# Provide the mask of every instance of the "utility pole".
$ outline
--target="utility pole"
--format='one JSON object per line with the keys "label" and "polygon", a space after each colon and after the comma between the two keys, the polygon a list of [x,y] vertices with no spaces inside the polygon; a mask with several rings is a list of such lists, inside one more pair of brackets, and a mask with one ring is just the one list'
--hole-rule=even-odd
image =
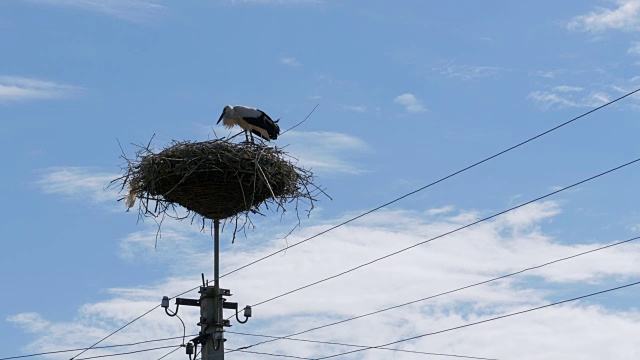
{"label": "utility pole", "polygon": [[196,325],[200,326],[200,332],[198,336],[190,341],[185,348],[190,360],[194,354],[194,345],[196,349],[199,343],[201,346],[201,360],[224,360],[224,328],[231,326],[230,321],[224,318],[223,313],[223,309],[231,309],[235,311],[235,316],[238,322],[242,324],[247,322],[248,318],[252,316],[252,310],[250,306],[246,306],[243,312],[245,319],[241,321],[238,315],[238,303],[226,301],[226,296],[232,296],[230,290],[220,288],[219,275],[219,219],[214,219],[214,279],[213,286],[209,286],[209,282],[204,280],[204,274],[202,274],[202,285],[199,290],[200,296],[199,300],[176,298],[176,308],[174,313],[168,310],[169,302],[169,298],[164,296],[161,304],[168,316],[177,316],[178,310],[180,305],[194,306],[200,306],[200,322]]}
{"label": "utility pole", "polygon": [[[201,332],[208,340],[202,346],[202,360],[224,360],[224,342],[223,331],[225,325],[230,326],[227,321],[223,318],[223,311],[224,301],[219,282],[219,220],[215,218],[214,223],[214,286],[203,286],[200,290],[200,310],[201,316],[200,320]],[[230,291],[222,289],[228,294],[224,295],[230,295]]]}

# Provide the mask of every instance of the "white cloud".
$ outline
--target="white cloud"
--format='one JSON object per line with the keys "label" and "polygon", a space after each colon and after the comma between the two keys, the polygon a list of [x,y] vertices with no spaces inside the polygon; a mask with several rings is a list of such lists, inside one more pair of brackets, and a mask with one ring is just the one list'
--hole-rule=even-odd
{"label": "white cloud", "polygon": [[545,110],[549,109],[555,106],[560,108],[565,107],[578,107],[578,104],[568,99],[564,98],[557,94],[552,92],[542,91],[534,91],[529,94],[528,98],[535,102],[538,106]]}
{"label": "white cloud", "polygon": [[640,232],[640,224],[632,224],[634,225],[629,225],[625,227],[625,229],[631,232],[635,233]]}
{"label": "white cloud", "polygon": [[636,55],[640,55],[640,42],[633,42],[631,46],[628,50],[628,53],[631,54]]}
{"label": "white cloud", "polygon": [[611,101],[611,99],[609,95],[603,92],[596,92],[592,94],[591,93],[589,101],[587,103],[589,107],[598,106],[602,105]]}
{"label": "white cloud", "polygon": [[280,63],[287,66],[292,67],[299,67],[303,65],[295,58],[291,57],[281,57],[279,60]]}
{"label": "white cloud", "polygon": [[8,76],[0,76],[0,102],[43,99],[51,99],[62,98],[72,96],[80,92],[80,88],[68,85],[32,78]]}
{"label": "white cloud", "polygon": [[422,101],[416,98],[413,94],[409,93],[405,93],[398,96],[394,99],[394,102],[404,107],[407,112],[414,113],[418,113],[427,111],[427,108],[423,105]]}
{"label": "white cloud", "polygon": [[364,154],[370,150],[367,144],[360,139],[346,134],[330,132],[312,132],[290,131],[286,135],[290,145],[286,151],[299,160],[299,164],[316,172],[328,174],[358,174],[366,171],[355,164],[349,159],[354,155]]}
{"label": "white cloud", "polygon": [[458,65],[450,61],[442,66],[432,68],[432,71],[439,73],[439,74],[454,78],[465,80],[473,80],[481,78],[492,78],[503,72],[512,71],[509,69],[500,67],[490,66],[459,65]]}
{"label": "white cloud", "polygon": [[545,202],[533,203],[524,207],[516,209],[499,217],[496,221],[501,223],[506,228],[510,228],[516,231],[521,231],[528,226],[534,225],[544,220],[551,218],[560,213],[560,208],[558,203],[551,201],[547,201]]}
{"label": "white cloud", "polygon": [[617,0],[618,7],[614,9],[601,8],[596,11],[591,12],[585,15],[581,15],[574,18],[567,25],[567,29],[572,30],[598,32],[612,29],[617,30],[636,31],[640,30],[640,0]]}
{"label": "white cloud", "polygon": [[[119,256],[124,260],[139,263],[165,263],[172,272],[181,274],[192,273],[196,274],[212,266],[209,252],[212,239],[209,231],[201,231],[201,223],[193,224],[189,221],[178,221],[171,219],[164,219],[159,232],[157,223],[153,222],[138,223],[140,230],[131,233],[119,240]],[[245,240],[240,233],[237,241]],[[223,238],[226,237],[227,232],[223,230]],[[123,207],[118,210],[124,211]],[[181,261],[188,258],[188,261]]]}
{"label": "white cloud", "polygon": [[93,172],[91,169],[83,167],[53,167],[45,170],[40,180],[35,183],[45,194],[50,194],[61,195],[65,197],[96,203],[100,203],[112,201],[115,202],[118,198],[118,188],[106,189],[110,182],[120,175],[100,172]]}
{"label": "white cloud", "polygon": [[572,107],[580,108],[587,107],[596,107],[604,104],[610,101],[609,95],[603,92],[593,92],[587,95],[578,96],[574,94],[580,92],[584,89],[577,87],[563,86],[559,86],[547,91],[534,91],[529,94],[527,98],[535,103],[535,105],[544,110],[565,108]]}
{"label": "white cloud", "polygon": [[[594,68],[590,69],[558,70],[554,71],[554,80],[558,74],[557,81],[545,81],[547,85],[540,89],[530,92],[527,98],[542,110],[569,108],[594,108],[605,104],[618,97],[628,93],[637,88],[637,81],[640,77],[628,76],[624,78],[617,77],[603,68]],[[635,94],[612,106],[616,108],[622,108],[636,111],[640,109],[639,105],[640,95]],[[557,85],[549,85],[553,82]]]}
{"label": "white cloud", "polygon": [[439,208],[435,208],[427,210],[427,214],[432,216],[445,214],[448,213],[449,213],[455,210],[455,207],[450,205],[448,206],[441,207]]}
{"label": "white cloud", "polygon": [[552,91],[563,92],[580,92],[584,89],[580,87],[570,86],[564,85],[560,85],[562,86],[557,86],[552,89]]}
{"label": "white cloud", "polygon": [[540,71],[542,70],[533,72],[533,75],[545,78],[553,79],[554,78],[557,76],[559,71]]}
{"label": "white cloud", "polygon": [[[607,242],[586,245],[566,244],[545,234],[543,226],[561,211],[557,202],[548,201],[521,208],[519,213],[496,219],[418,247],[317,286],[311,287],[254,308],[254,317],[245,325],[234,324],[233,331],[274,335],[284,335],[454,289],[601,246]],[[306,334],[300,338],[358,344],[375,345],[468,323],[545,304],[566,296],[566,289],[588,288],[576,294],[588,293],[590,284],[606,281],[598,289],[616,286],[619,282],[611,278],[640,276],[636,261],[640,255],[640,244],[630,243],[583,256],[489,284],[468,289]],[[637,311],[607,307],[607,296],[545,309],[402,344],[401,349],[506,359],[587,358],[637,359],[636,337],[640,329],[640,315]],[[222,285],[234,293],[232,300],[241,304],[255,304],[270,297],[355,266],[460,226],[459,218],[475,218],[475,213],[463,211],[434,219],[417,212],[387,210],[375,213],[287,251],[286,255],[273,257],[222,279]],[[109,290],[107,298],[80,307],[72,319],[61,321],[33,312],[11,315],[8,321],[37,336],[23,350],[27,352],[38,352],[87,346],[159,303],[162,295],[174,295],[199,284],[199,276],[192,268],[189,273],[161,279],[154,285]],[[177,319],[166,316],[160,308],[105,341],[104,345],[123,343],[182,335],[182,327]],[[282,242],[269,240],[258,245],[254,242],[238,242],[222,252],[222,274],[281,248]],[[250,349],[312,358],[349,350],[341,347],[281,340]],[[197,333],[198,310],[183,306],[179,312],[187,326],[187,333]],[[395,359],[413,359],[415,355],[372,350],[356,358],[371,359],[391,356]],[[234,334],[226,334],[228,349],[263,340]],[[305,227],[288,240],[293,243],[327,228],[327,223]],[[110,354],[124,349],[91,350],[90,356]],[[148,353],[127,355],[133,360],[150,358]],[[173,260],[181,263],[193,261],[190,255]],[[618,293],[633,300],[638,292]],[[180,344],[180,339],[153,345]],[[150,353],[157,358],[171,349]],[[559,292],[554,291],[553,283],[563,283]],[[196,292],[182,297],[197,298]],[[278,235],[271,233],[266,237],[275,239]]]}
{"label": "white cloud", "polygon": [[135,22],[148,20],[156,16],[167,9],[165,6],[146,0],[27,0],[27,1],[46,5],[57,6],[73,7],[104,14]]}

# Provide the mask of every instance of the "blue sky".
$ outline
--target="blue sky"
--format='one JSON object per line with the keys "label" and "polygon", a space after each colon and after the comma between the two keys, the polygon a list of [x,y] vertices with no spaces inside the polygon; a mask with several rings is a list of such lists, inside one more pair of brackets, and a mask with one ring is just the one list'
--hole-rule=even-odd
{"label": "blue sky", "polygon": [[[176,140],[203,140],[229,132],[214,124],[224,106],[240,104],[265,109],[285,129],[298,123],[319,103],[309,121],[274,141],[314,171],[334,200],[325,199],[287,240],[291,243],[415,189],[640,87],[640,0],[591,1],[477,2],[270,0],[203,1],[99,0],[12,0],[0,2],[0,148],[3,160],[0,277],[5,294],[0,301],[0,357],[86,346],[148,309],[161,299],[197,285],[201,271],[211,277],[211,237],[186,223],[166,223],[156,250],[154,223],[138,223],[135,212],[126,212],[115,191],[103,189],[121,168],[119,140],[128,156],[155,134],[153,145],[159,149]],[[237,302],[249,305],[398,249],[591,176],[638,157],[640,96],[634,96],[372,215],[227,278]],[[282,335],[423,296],[638,235],[640,230],[639,194],[634,190],[640,178],[636,164],[513,213],[333,281],[256,309],[253,321],[233,330]],[[634,303],[640,291],[629,289],[612,295],[404,345],[408,349],[500,358],[638,358],[640,349],[632,336],[640,327],[640,316]],[[473,316],[491,316],[637,280],[640,246],[629,244],[527,276],[414,307],[417,317],[396,313],[309,335],[314,338],[372,345],[463,323]],[[295,224],[294,218],[275,215],[257,221],[258,229],[232,244],[223,238],[223,268],[228,271],[287,245],[282,238]],[[109,344],[179,335],[182,327],[158,311],[109,340]],[[280,342],[264,347],[264,351],[301,356],[325,356],[345,350],[336,347]],[[227,335],[229,347],[248,345],[253,339]],[[355,359],[374,359],[386,355],[371,351],[351,356]],[[193,331],[197,313],[185,315]],[[181,350],[168,359],[184,358]],[[512,342],[497,341],[512,335]]]}

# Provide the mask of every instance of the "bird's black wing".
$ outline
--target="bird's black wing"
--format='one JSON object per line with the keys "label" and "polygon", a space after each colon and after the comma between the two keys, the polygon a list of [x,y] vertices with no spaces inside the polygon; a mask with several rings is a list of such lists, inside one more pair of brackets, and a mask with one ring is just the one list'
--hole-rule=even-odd
{"label": "bird's black wing", "polygon": [[267,113],[259,109],[256,109],[260,112],[261,112],[264,117],[267,120],[272,123],[275,123],[275,121],[273,121]]}

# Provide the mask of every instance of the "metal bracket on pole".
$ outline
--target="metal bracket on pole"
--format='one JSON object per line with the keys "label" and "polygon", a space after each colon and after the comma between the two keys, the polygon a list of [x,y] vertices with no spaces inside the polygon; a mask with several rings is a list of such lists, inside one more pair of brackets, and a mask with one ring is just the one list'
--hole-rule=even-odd
{"label": "metal bracket on pole", "polygon": [[224,303],[223,301],[223,308],[226,309],[230,309],[237,310],[238,308],[238,303],[233,302],[229,302],[225,301]]}
{"label": "metal bracket on pole", "polygon": [[191,306],[195,306],[200,307],[200,300],[192,299],[190,299],[176,298],[176,304],[181,305]]}

